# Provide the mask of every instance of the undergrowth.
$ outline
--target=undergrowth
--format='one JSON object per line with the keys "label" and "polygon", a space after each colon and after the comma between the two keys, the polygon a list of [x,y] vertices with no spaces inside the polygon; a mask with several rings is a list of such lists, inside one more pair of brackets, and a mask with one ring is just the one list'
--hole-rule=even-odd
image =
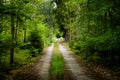
{"label": "undergrowth", "polygon": [[[27,49],[23,50],[19,48],[17,48],[15,49],[14,60],[14,65],[11,66],[9,61],[10,57],[9,53],[8,55],[4,55],[0,57],[1,60],[0,61],[1,65],[0,63],[0,80],[3,79],[1,80],[5,80],[7,78],[9,80],[14,80],[11,78],[15,77],[13,75],[17,75],[16,74],[21,71],[24,73],[28,71],[27,70],[31,67],[28,67],[35,61],[37,57],[32,57],[30,54],[30,50]],[[14,74],[12,75],[10,74]]]}
{"label": "undergrowth", "polygon": [[109,56],[108,55],[106,59],[106,57],[101,57],[100,53],[96,51],[91,52],[93,51],[91,50],[87,47],[83,46],[83,43],[82,45],[73,41],[69,42],[67,46],[69,46],[71,50],[75,53],[76,56],[83,64],[84,65],[88,68],[95,78],[97,75],[97,78],[95,79],[100,80],[120,80],[120,70],[119,65],[114,65],[110,62],[111,58],[110,60],[111,57]]}

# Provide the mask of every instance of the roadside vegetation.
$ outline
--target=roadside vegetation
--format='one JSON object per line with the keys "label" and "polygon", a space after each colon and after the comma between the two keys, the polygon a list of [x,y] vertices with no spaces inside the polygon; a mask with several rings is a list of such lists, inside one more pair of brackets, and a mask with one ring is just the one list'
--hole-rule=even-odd
{"label": "roadside vegetation", "polygon": [[[101,71],[101,67],[103,70],[101,74],[106,72],[107,71],[112,74],[107,74],[107,78],[111,78],[111,76],[119,77],[120,75],[120,32],[120,1],[118,0],[0,0],[0,79],[4,79],[6,77],[5,75],[10,73],[10,71],[18,68],[29,63],[34,58],[40,55],[42,52],[52,41],[53,36],[57,35],[55,36],[58,38],[62,37],[65,41],[69,43],[69,46],[80,59],[84,60],[89,63],[90,63],[94,66],[97,66],[95,70],[93,71],[97,72]],[[56,57],[58,57],[57,54]],[[103,77],[105,76],[104,74]]]}
{"label": "roadside vegetation", "polygon": [[[51,37],[49,36],[53,35],[48,31],[51,31],[51,29],[47,23],[43,23],[47,20],[43,17],[45,17],[44,10],[42,10],[44,6],[44,4],[41,6],[42,3],[44,3],[44,1],[32,0],[27,1],[25,0],[19,1],[21,0],[0,0],[0,39],[0,79],[3,80],[7,78],[7,79],[12,80],[13,75],[16,75],[21,69],[23,72],[27,72],[31,65],[39,55],[41,55],[43,50],[51,43]],[[26,66],[28,67],[25,67]]]}
{"label": "roadside vegetation", "polygon": [[64,64],[65,64],[61,54],[58,48],[58,43],[55,43],[54,46],[53,54],[52,59],[50,71],[51,75],[51,80],[63,80],[64,78]]}
{"label": "roadside vegetation", "polygon": [[[89,63],[94,63],[91,65],[95,66],[96,65],[98,66],[99,64],[98,70],[96,67],[96,73],[99,69],[101,72],[101,74],[105,73],[107,69],[107,71],[113,75],[105,74],[103,76],[107,75],[107,78],[110,78],[110,76],[114,75],[119,77],[120,75],[120,33],[120,16],[119,12],[120,14],[119,8],[120,10],[120,1],[118,0],[67,0],[63,1],[53,0],[57,3],[57,7],[54,12],[55,12],[58,25],[59,29],[63,34],[63,36],[65,39],[65,41],[69,42],[70,49],[71,48],[74,52],[75,54]],[[102,67],[103,69],[103,71],[101,71],[101,69]]]}

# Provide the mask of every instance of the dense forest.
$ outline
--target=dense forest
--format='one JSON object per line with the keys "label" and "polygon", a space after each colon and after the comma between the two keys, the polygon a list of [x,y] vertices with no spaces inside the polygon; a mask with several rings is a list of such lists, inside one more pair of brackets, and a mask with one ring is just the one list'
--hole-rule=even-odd
{"label": "dense forest", "polygon": [[4,73],[5,75],[7,70],[8,71],[14,68],[30,63],[34,57],[36,57],[41,54],[44,49],[54,40],[54,37],[60,38],[60,37],[64,38],[64,42],[67,42],[72,51],[78,56],[82,59],[90,63],[92,63],[100,65],[112,71],[116,76],[120,76],[120,50],[119,52],[120,46],[120,5],[120,1],[118,0],[0,0],[0,77],[2,80]]}
{"label": "dense forest", "polygon": [[[0,0],[0,75],[4,75],[9,70],[19,66],[24,65],[31,62],[32,57],[38,56],[43,50],[45,46],[46,47],[50,44],[52,35],[51,29],[52,31],[51,25],[49,24],[50,19],[49,15],[50,15],[49,11],[50,12],[49,8],[50,7],[46,8],[46,5],[50,6],[50,3],[44,3],[44,1],[34,0]],[[2,79],[1,76],[0,79]],[[46,19],[45,17],[46,15]],[[48,19],[49,21],[47,21]]]}
{"label": "dense forest", "polygon": [[57,6],[57,7],[54,11],[57,23],[60,31],[62,31],[62,35],[65,39],[65,41],[69,42],[69,46],[71,47],[73,51],[83,59],[84,59],[89,62],[93,62],[105,67],[106,67],[109,69],[114,71],[116,75],[120,75],[120,67],[119,69],[120,63],[119,65],[120,59],[120,50],[119,52],[120,46],[120,22],[119,17],[120,19],[120,13],[119,8],[120,10],[120,4],[119,0],[53,0],[56,2]]}

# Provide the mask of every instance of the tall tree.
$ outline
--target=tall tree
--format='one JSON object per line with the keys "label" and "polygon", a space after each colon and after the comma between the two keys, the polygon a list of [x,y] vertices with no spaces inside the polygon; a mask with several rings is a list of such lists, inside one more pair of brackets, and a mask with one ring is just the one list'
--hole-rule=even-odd
{"label": "tall tree", "polygon": [[[17,38],[16,40],[17,36],[17,32],[18,30],[17,29],[19,25],[19,22],[24,22],[23,19],[25,18],[29,18],[30,15],[26,14],[32,11],[28,10],[29,11],[24,10],[30,7],[29,5],[30,5],[28,1],[24,0],[23,1],[15,0],[8,0],[10,1],[6,0],[2,0],[4,1],[1,1],[1,3],[0,7],[1,11],[0,15],[4,16],[2,17],[4,18],[0,20],[3,21],[1,20],[6,21],[8,21],[6,20],[10,21],[11,27],[11,49],[10,60],[10,64],[13,65],[14,61],[14,51],[16,42]],[[0,23],[3,24],[5,23]],[[4,30],[4,27],[3,28]]]}
{"label": "tall tree", "polygon": [[57,7],[55,11],[57,20],[57,22],[59,25],[60,30],[63,31],[64,35],[63,33],[63,37],[64,37],[66,41],[69,41],[76,38],[74,36],[75,34],[76,26],[78,26],[74,23],[76,23],[76,19],[78,18],[79,14],[78,15],[79,7],[79,6],[77,2],[79,1],[71,0],[64,0],[66,1],[60,0],[61,1],[55,0],[56,4],[57,2]]}

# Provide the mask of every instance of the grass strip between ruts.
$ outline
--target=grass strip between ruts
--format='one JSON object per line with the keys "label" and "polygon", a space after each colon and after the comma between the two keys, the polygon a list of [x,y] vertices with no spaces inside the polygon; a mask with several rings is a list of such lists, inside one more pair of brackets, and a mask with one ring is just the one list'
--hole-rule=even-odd
{"label": "grass strip between ruts", "polygon": [[58,44],[56,42],[54,46],[53,54],[52,58],[50,71],[52,80],[60,80],[64,78],[64,61],[60,52],[58,48]]}

